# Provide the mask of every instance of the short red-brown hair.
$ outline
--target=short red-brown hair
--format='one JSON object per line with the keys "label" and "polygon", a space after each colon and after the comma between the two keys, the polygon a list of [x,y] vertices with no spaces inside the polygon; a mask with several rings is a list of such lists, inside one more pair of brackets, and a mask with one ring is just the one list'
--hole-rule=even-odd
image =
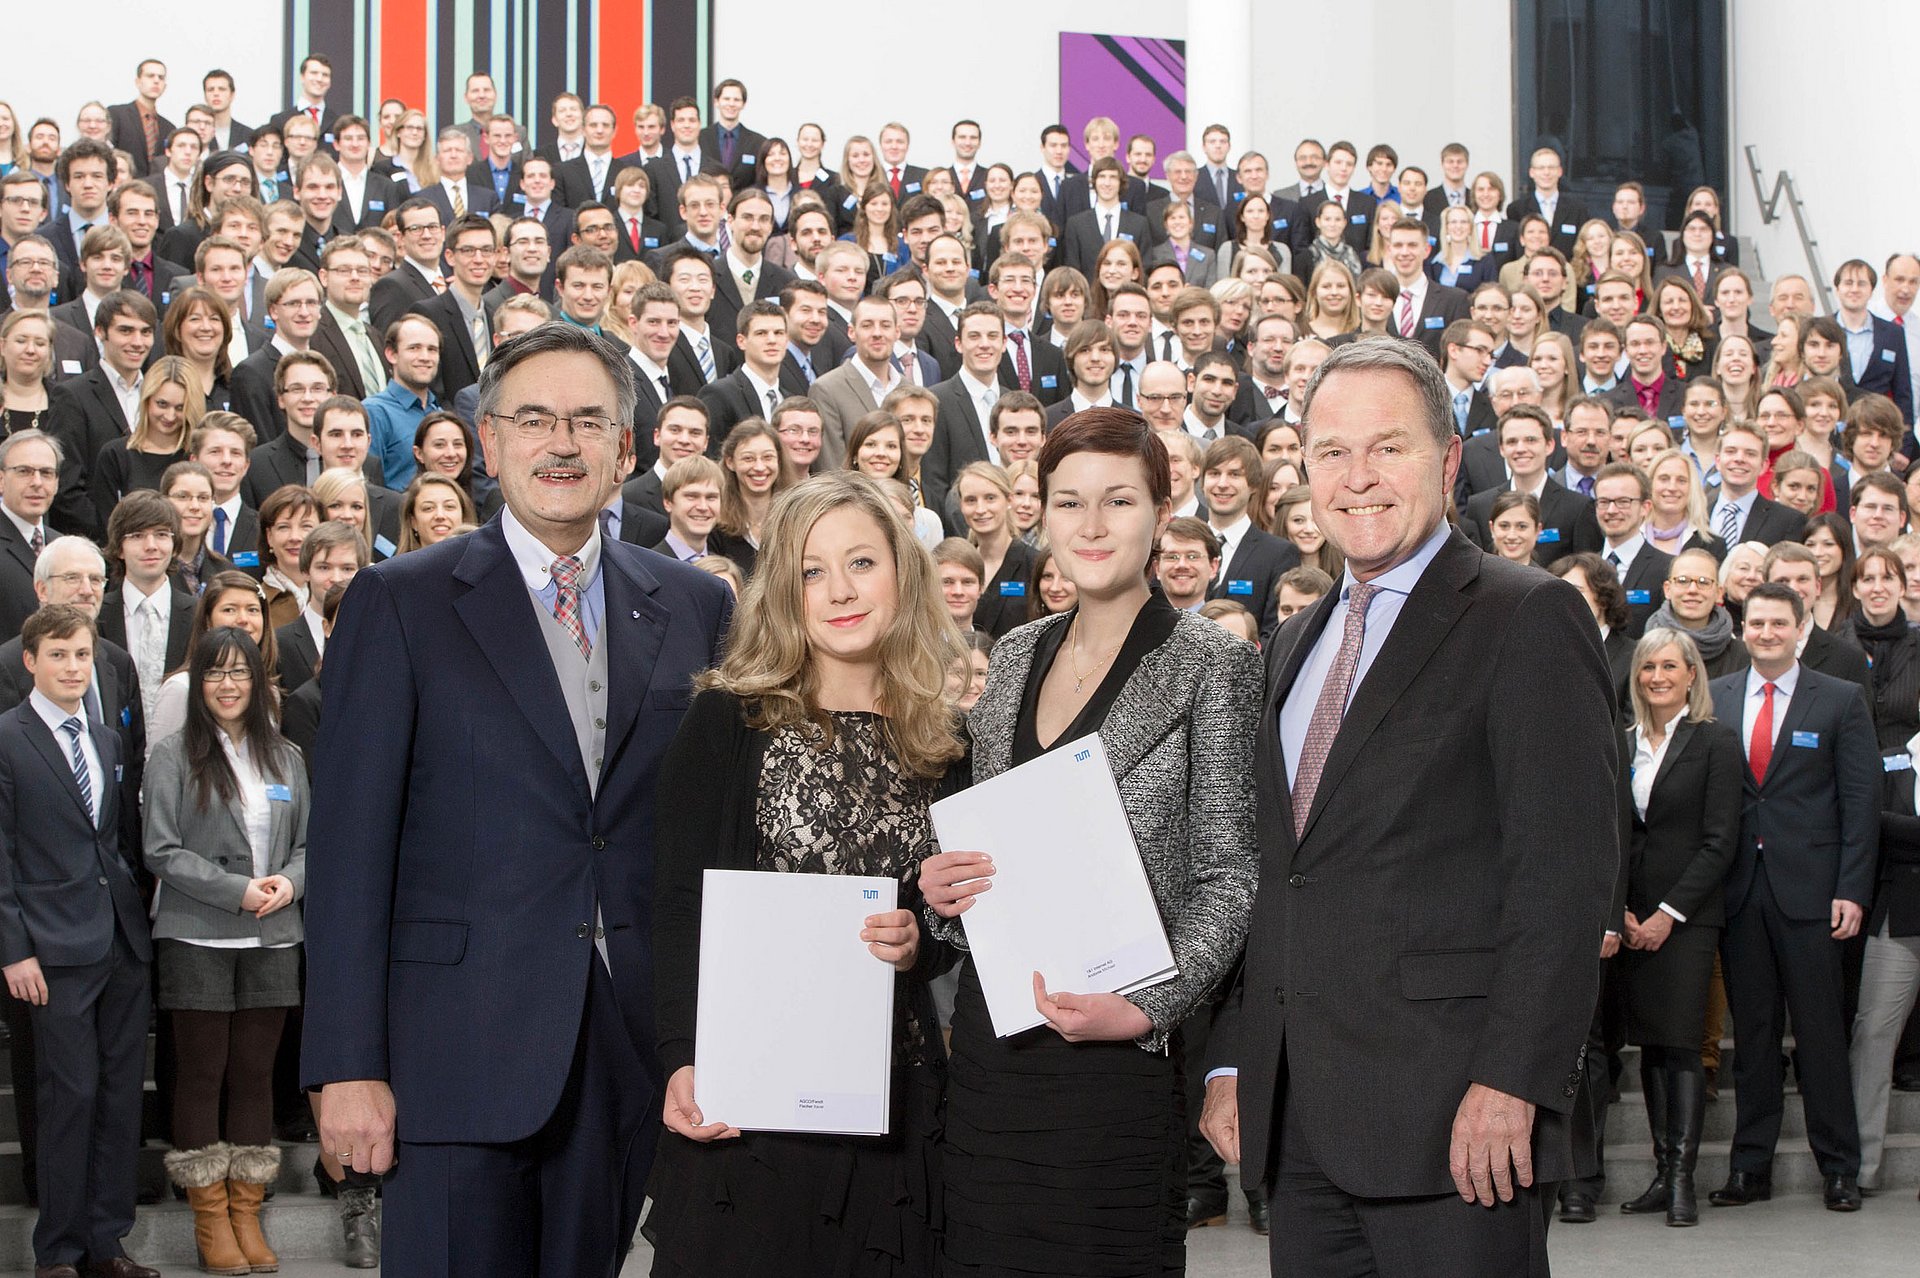
{"label": "short red-brown hair", "polygon": [[1069,456],[1083,451],[1138,458],[1146,469],[1149,498],[1155,507],[1171,502],[1170,464],[1166,447],[1142,416],[1125,408],[1104,407],[1086,409],[1068,416],[1048,434],[1037,459],[1041,501],[1047,501],[1050,474]]}

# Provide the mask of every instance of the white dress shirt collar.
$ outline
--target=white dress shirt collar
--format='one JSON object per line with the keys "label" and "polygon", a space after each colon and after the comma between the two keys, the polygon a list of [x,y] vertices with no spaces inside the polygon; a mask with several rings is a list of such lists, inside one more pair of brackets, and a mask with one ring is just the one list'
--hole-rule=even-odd
{"label": "white dress shirt collar", "polygon": [[[547,588],[551,582],[551,566],[557,555],[537,539],[514,515],[511,508],[503,508],[501,519],[503,532],[511,554],[527,588],[537,594]],[[602,548],[601,536],[597,521],[583,546],[575,553],[583,565],[580,581],[583,588],[596,575]]]}

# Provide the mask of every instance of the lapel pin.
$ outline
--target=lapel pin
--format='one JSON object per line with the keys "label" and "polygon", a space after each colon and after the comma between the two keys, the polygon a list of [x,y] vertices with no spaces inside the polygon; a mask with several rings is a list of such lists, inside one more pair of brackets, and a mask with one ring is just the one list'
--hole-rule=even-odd
{"label": "lapel pin", "polygon": [[631,618],[636,620],[640,619],[640,614],[637,610],[631,611]]}

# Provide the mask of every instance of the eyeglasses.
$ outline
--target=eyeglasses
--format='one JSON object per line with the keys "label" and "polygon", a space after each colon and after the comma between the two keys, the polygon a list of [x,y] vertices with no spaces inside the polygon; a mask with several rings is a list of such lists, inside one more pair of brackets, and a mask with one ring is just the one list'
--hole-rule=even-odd
{"label": "eyeglasses", "polygon": [[96,573],[69,572],[58,574],[51,574],[45,579],[49,582],[58,583],[69,589],[76,589],[83,585],[90,586],[96,589],[103,589],[107,583],[107,578],[104,574]]}
{"label": "eyeglasses", "polygon": [[1491,357],[1494,352],[1492,347],[1468,344],[1462,347],[1463,349],[1476,354],[1487,357]]}
{"label": "eyeglasses", "polygon": [[1707,589],[1713,587],[1716,583],[1715,578],[1708,577],[1673,576],[1668,579],[1669,583],[1682,588],[1692,588]]}
{"label": "eyeglasses", "polygon": [[253,682],[253,673],[249,668],[243,667],[221,669],[208,669],[203,676],[204,683],[212,687],[228,681],[236,685],[247,685]]}
{"label": "eyeglasses", "polygon": [[584,442],[598,443],[606,440],[613,434],[616,425],[610,418],[599,415],[583,415],[563,416],[535,410],[524,410],[515,414],[488,414],[495,420],[509,423],[519,438],[528,442],[543,441],[551,437],[562,422],[569,423],[574,435]]}
{"label": "eyeglasses", "polygon": [[401,228],[404,234],[428,234],[442,230],[442,223],[437,221],[433,223],[406,225]]}
{"label": "eyeglasses", "polygon": [[1185,402],[1187,396],[1183,391],[1174,393],[1152,394],[1143,393],[1135,396],[1140,403],[1168,405]]}
{"label": "eyeglasses", "polygon": [[1594,503],[1597,508],[1605,508],[1622,509],[1629,508],[1639,503],[1642,499],[1635,497],[1614,497],[1610,498],[1596,498]]}
{"label": "eyeglasses", "polygon": [[823,438],[823,429],[817,426],[809,428],[796,425],[784,425],[779,427],[777,433],[785,438],[811,439],[815,440]]}
{"label": "eyeglasses", "polygon": [[20,479],[37,479],[49,482],[55,482],[58,478],[58,470],[54,468],[32,467],[17,465],[6,467],[8,473]]}
{"label": "eyeglasses", "polygon": [[1206,563],[1209,557],[1203,552],[1162,552],[1159,557],[1161,563],[1169,565],[1189,564],[1197,566]]}
{"label": "eyeglasses", "polygon": [[448,251],[452,256],[462,258],[475,257],[492,253],[496,250],[491,246],[480,246],[476,244],[469,244],[452,247]]}
{"label": "eyeglasses", "polygon": [[18,208],[29,207],[38,209],[44,207],[42,201],[33,197],[23,196],[0,197],[0,203],[12,207]]}

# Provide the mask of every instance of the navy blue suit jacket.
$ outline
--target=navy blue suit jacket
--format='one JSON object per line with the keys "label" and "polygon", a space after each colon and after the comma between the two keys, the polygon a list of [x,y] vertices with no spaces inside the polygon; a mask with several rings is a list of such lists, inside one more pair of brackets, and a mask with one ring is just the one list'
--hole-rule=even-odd
{"label": "navy blue suit jacket", "polygon": [[[1908,424],[1914,423],[1914,408],[1910,368],[1904,331],[1892,321],[1872,315],[1873,349],[1864,374],[1851,379],[1860,391],[1880,394],[1891,398]],[[1843,358],[1843,365],[1851,373],[1851,361]]]}
{"label": "navy blue suit jacket", "polygon": [[602,542],[605,613],[599,643],[611,646],[606,757],[593,792],[529,594],[496,519],[475,532],[362,570],[350,588],[328,648],[309,845],[307,1034],[300,1076],[311,1086],[352,1079],[388,1079],[396,1095],[400,1138],[413,1142],[506,1143],[533,1135],[556,1110],[574,1058],[601,912],[615,993],[641,1058],[655,1071],[650,941],[655,789],[660,764],[690,701],[692,675],[716,663],[732,600],[719,579],[626,543]]}
{"label": "navy blue suit jacket", "polygon": [[[1743,769],[1743,807],[1736,854],[1726,880],[1725,908],[1730,916],[1744,905],[1760,861],[1764,856],[1773,893],[1784,913],[1799,920],[1827,920],[1834,899],[1850,900],[1865,907],[1871,904],[1875,878],[1883,770],[1873,722],[1862,690],[1853,683],[1817,673],[1802,662],[1793,696],[1779,725],[1764,782],[1756,783],[1750,761]],[[1740,732],[1745,752],[1744,704],[1749,670],[1741,669],[1711,682],[1715,717]]]}

